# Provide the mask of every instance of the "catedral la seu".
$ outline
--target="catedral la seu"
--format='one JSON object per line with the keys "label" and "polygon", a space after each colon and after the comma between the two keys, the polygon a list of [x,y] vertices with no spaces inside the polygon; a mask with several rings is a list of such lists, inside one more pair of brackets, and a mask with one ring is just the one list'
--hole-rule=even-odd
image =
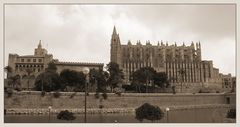
{"label": "catedral la seu", "polygon": [[[38,43],[33,55],[22,55],[10,53],[8,59],[8,64],[4,69],[7,75],[4,81],[4,118],[6,123],[16,123],[20,122],[31,123],[45,123],[49,122],[54,123],[62,122],[91,123],[112,123],[116,122],[123,123],[150,122],[169,123],[212,123],[217,123],[236,122],[236,78],[230,74],[223,74],[218,68],[214,67],[214,60],[202,60],[201,42],[191,42],[189,46],[183,42],[182,45],[177,45],[176,42],[158,41],[155,46],[149,41],[144,42],[138,41],[136,43],[129,40],[127,43],[123,43],[115,25],[109,42],[110,48],[110,62],[107,64],[102,63],[59,61],[43,47],[41,39]],[[22,117],[23,121],[16,119]]]}

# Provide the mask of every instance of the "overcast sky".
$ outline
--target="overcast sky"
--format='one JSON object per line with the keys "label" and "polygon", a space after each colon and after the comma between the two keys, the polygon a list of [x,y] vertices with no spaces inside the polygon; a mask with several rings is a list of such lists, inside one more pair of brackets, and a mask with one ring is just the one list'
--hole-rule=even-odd
{"label": "overcast sky", "polygon": [[185,42],[185,45],[190,45],[192,41],[196,42],[200,41],[202,48],[202,60],[213,60],[214,67],[219,68],[221,73],[230,73],[235,75],[235,5],[5,5],[5,59],[6,66],[9,53],[16,53],[20,55],[29,55],[34,53],[34,48],[37,47],[39,40],[43,40],[43,46],[57,59],[61,61],[84,62],[89,62],[108,63],[110,60],[110,40],[114,24],[120,36],[121,44],[126,44],[128,40],[135,44],[138,39],[145,45],[146,40],[150,40],[152,44],[157,44],[157,41],[168,41],[168,45],[176,42],[178,46]]}

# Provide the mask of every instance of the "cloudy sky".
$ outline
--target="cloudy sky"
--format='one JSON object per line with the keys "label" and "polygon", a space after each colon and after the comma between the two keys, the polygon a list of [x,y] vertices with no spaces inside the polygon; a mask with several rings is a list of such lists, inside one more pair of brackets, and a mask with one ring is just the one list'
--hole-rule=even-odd
{"label": "cloudy sky", "polygon": [[9,53],[16,53],[20,55],[29,55],[34,53],[34,48],[36,48],[39,40],[43,40],[43,45],[53,56],[61,61],[84,62],[95,62],[108,63],[110,60],[110,40],[114,24],[120,36],[121,43],[125,45],[129,39],[135,44],[138,39],[145,45],[146,40],[150,40],[152,44],[156,44],[157,42],[162,40],[170,44],[175,42],[180,46],[184,41],[187,46],[192,42],[201,42],[202,50],[202,60],[213,60],[214,67],[220,68],[220,72],[235,74],[235,5],[5,5],[5,62],[7,66],[7,58]]}

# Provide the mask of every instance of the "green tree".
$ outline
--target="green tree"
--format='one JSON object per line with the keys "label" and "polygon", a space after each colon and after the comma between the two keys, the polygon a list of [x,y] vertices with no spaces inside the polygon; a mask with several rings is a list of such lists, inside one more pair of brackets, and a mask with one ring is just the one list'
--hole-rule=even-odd
{"label": "green tree", "polygon": [[20,79],[21,77],[18,75],[14,75],[16,76],[12,76],[8,78],[8,85],[13,89],[17,89],[18,91],[18,87],[21,86]]}
{"label": "green tree", "polygon": [[60,76],[62,83],[64,87],[69,86],[74,87],[75,89],[75,91],[79,91],[84,89],[84,87],[86,80],[86,76],[82,73],[84,72],[78,72],[74,70],[64,69],[60,74]]}
{"label": "green tree", "polygon": [[236,118],[236,109],[231,109],[229,110],[228,110],[227,114],[227,118],[237,119]]}
{"label": "green tree", "polygon": [[143,105],[136,109],[135,110],[136,117],[135,118],[140,121],[143,121],[144,119],[152,121],[152,122],[156,120],[161,120],[164,116],[164,112],[157,106],[150,105],[149,103],[144,103]]}
{"label": "green tree", "polygon": [[89,82],[93,88],[94,85],[97,86],[97,82],[98,72],[99,74],[98,69],[97,71],[95,68],[91,69],[90,68],[89,77]]}
{"label": "green tree", "polygon": [[186,73],[186,71],[185,70],[181,68],[178,72],[181,76],[181,93],[183,89],[183,84],[184,76]]}
{"label": "green tree", "polygon": [[101,69],[97,70],[95,69],[91,69],[89,74],[89,78],[91,79],[89,79],[91,84],[95,84],[97,88],[96,87],[96,92],[95,97],[98,98],[99,98],[99,93],[103,92],[101,93],[104,93],[102,95],[104,99],[107,99],[106,89],[107,85],[107,83],[109,76],[108,72],[104,71]]}
{"label": "green tree", "polygon": [[168,77],[166,73],[164,72],[159,72],[155,74],[153,78],[154,82],[154,85],[156,85],[162,88],[167,87],[168,87],[169,82],[168,81]]}
{"label": "green tree", "polygon": [[12,67],[8,66],[7,65],[4,69],[7,74],[7,86],[12,88],[13,89],[17,89],[17,87],[21,85],[20,80],[20,76],[18,75],[13,75],[12,71],[13,73],[13,71]]}
{"label": "green tree", "polygon": [[59,73],[48,71],[44,72],[43,72],[39,75],[37,77],[35,81],[35,89],[38,91],[48,91],[48,92],[57,90],[64,89],[61,83],[61,80],[59,75],[57,74]]}
{"label": "green tree", "polygon": [[7,74],[7,78],[11,77],[12,75],[13,70],[12,67],[8,66],[7,66],[3,68],[5,69],[3,70],[5,70]]}
{"label": "green tree", "polygon": [[108,82],[109,76],[108,72],[104,71],[101,69],[99,69],[98,72],[98,74],[96,78],[97,80],[97,92],[101,92],[105,93],[106,91],[107,84]]}
{"label": "green tree", "polygon": [[156,71],[151,67],[142,67],[144,68],[140,68],[140,69],[135,71],[132,75],[132,79],[133,85],[134,83],[137,87],[138,86],[142,84],[145,84],[146,88],[146,92],[148,92],[148,86],[150,82],[150,81],[154,81],[154,78],[156,74]]}
{"label": "green tree", "polygon": [[49,64],[48,62],[48,68],[47,66],[46,71],[47,71],[50,72],[48,71],[52,72],[56,72],[57,70],[56,64],[54,62],[50,62]]}
{"label": "green tree", "polygon": [[117,87],[119,82],[120,84],[122,81],[123,78],[124,80],[124,75],[121,69],[120,69],[118,64],[113,62],[109,62],[111,63],[107,64],[107,71],[108,71],[110,75],[108,81],[109,84],[111,88],[112,93],[113,91],[113,89]]}
{"label": "green tree", "polygon": [[31,75],[33,72],[33,70],[29,68],[27,69],[26,69],[28,81],[27,82],[28,86],[28,90],[29,92],[30,79],[30,77],[33,75]]}
{"label": "green tree", "polygon": [[52,91],[56,90],[63,89],[63,84],[62,86],[61,80],[59,74],[55,71],[57,71],[57,69],[56,65],[52,62],[50,62],[44,72],[43,72],[39,75],[37,77],[35,81],[35,89],[38,91]]}
{"label": "green tree", "polygon": [[61,111],[59,114],[58,112],[57,119],[71,121],[76,119],[76,118],[73,113],[68,111],[69,110],[63,110],[65,111]]}

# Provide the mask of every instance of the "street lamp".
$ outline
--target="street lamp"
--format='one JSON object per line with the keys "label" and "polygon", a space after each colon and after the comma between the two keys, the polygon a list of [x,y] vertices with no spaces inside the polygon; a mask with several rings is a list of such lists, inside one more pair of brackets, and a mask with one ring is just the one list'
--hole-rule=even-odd
{"label": "street lamp", "polygon": [[168,113],[170,110],[171,109],[167,107],[166,109],[167,117],[167,124],[169,122],[169,118]]}
{"label": "street lamp", "polygon": [[50,105],[48,108],[49,115],[48,122],[50,122],[50,116],[52,107]]}
{"label": "street lamp", "polygon": [[84,119],[85,124],[87,121],[87,117],[86,119],[87,113],[87,102],[86,104],[87,100],[87,96],[86,98],[87,92],[87,85],[88,75],[89,71],[90,71],[88,67],[84,67],[83,70],[84,75],[86,75],[85,88],[85,100],[84,107],[85,105]]}

